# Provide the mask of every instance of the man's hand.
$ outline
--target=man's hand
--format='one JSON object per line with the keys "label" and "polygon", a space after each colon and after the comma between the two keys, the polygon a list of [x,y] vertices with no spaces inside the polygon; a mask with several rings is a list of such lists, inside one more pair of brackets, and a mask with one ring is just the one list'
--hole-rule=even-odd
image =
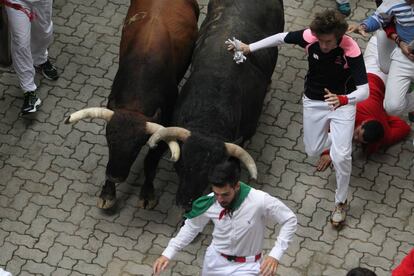
{"label": "man's hand", "polygon": [[168,265],[170,260],[166,257],[165,256],[161,256],[154,262],[153,267],[153,271],[154,275],[159,276],[161,272],[165,270]]}
{"label": "man's hand", "polygon": [[268,256],[267,256],[262,263],[260,268],[260,272],[262,276],[274,276],[276,273],[278,262],[275,258]]}
{"label": "man's hand", "polygon": [[401,41],[399,45],[399,46],[401,49],[401,50],[405,56],[412,61],[414,61],[414,55],[408,44],[403,41]]}
{"label": "man's hand", "polygon": [[350,24],[348,28],[347,33],[355,33],[360,34],[365,37],[367,34],[365,25],[361,24],[360,25]]}
{"label": "man's hand", "polygon": [[227,41],[225,43],[227,46],[227,50],[229,51],[233,51],[238,50],[236,51],[241,51],[246,55],[250,53],[250,50],[249,45],[246,44],[240,41],[239,45],[239,49],[236,49],[235,45],[234,44]]}
{"label": "man's hand", "polygon": [[335,109],[340,106],[340,102],[338,96],[326,88],[324,90],[326,94],[324,96],[325,100],[332,109]]}
{"label": "man's hand", "polygon": [[317,171],[325,171],[330,165],[332,161],[329,154],[322,154],[317,164]]}

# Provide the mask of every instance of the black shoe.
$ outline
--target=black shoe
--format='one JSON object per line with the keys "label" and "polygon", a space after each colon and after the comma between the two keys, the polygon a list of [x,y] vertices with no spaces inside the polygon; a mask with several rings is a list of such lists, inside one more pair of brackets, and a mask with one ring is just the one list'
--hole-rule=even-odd
{"label": "black shoe", "polygon": [[59,77],[57,70],[51,63],[50,64],[49,58],[46,62],[40,65],[36,66],[36,69],[42,72],[42,74],[46,79],[51,80],[57,80]]}
{"label": "black shoe", "polygon": [[409,120],[410,122],[414,122],[414,110],[413,112],[409,112],[408,115]]}
{"label": "black shoe", "polygon": [[23,115],[36,112],[41,103],[41,101],[37,96],[35,92],[35,91],[24,92],[24,102],[21,111]]}

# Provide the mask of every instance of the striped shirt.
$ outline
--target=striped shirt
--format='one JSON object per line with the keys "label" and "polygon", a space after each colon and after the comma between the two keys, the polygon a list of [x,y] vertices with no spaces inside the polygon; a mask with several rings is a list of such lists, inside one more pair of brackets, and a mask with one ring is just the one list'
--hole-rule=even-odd
{"label": "striped shirt", "polygon": [[362,24],[366,25],[366,32],[372,32],[382,27],[386,26],[393,20],[395,21],[396,29],[397,33],[404,42],[408,43],[414,40],[414,5],[407,4],[405,0],[387,0],[382,3],[377,9],[373,15],[364,20]]}

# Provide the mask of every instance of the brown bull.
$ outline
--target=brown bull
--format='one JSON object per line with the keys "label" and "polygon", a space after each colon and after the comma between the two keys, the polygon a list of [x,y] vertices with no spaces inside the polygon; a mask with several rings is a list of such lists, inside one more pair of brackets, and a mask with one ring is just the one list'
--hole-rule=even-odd
{"label": "brown bull", "polygon": [[[199,12],[197,2],[193,0],[132,0],[123,26],[120,50],[119,68],[115,77],[109,98],[107,108],[90,108],[78,111],[67,118],[66,123],[73,123],[84,118],[101,118],[107,120],[106,134],[109,150],[109,159],[106,170],[106,180],[98,200],[98,207],[106,209],[114,205],[116,197],[115,183],[125,181],[132,165],[142,147],[146,142],[149,135],[170,122],[178,91],[177,87],[189,64],[192,52],[197,36],[197,23]],[[165,148],[165,145],[149,152],[145,159],[144,167],[146,187],[151,187],[159,158]],[[153,189],[141,189],[141,198],[153,199]],[[178,145],[174,142],[168,142],[173,154],[173,159],[177,159]],[[141,200],[140,205],[144,208],[150,202]],[[155,202],[150,200],[151,205]]]}

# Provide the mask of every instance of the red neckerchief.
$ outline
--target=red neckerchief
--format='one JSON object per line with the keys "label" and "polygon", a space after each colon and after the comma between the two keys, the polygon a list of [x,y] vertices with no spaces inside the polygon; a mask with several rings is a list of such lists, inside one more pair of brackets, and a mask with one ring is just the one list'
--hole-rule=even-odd
{"label": "red neckerchief", "polygon": [[0,0],[0,4],[4,4],[4,5],[17,10],[21,11],[27,15],[30,21],[34,20],[36,17],[35,13],[30,11],[30,10],[26,8],[19,4],[10,2],[11,1],[5,0]]}
{"label": "red neckerchief", "polygon": [[220,212],[219,216],[219,220],[221,220],[225,215],[230,213],[230,209],[228,208],[222,208],[224,209]]}

